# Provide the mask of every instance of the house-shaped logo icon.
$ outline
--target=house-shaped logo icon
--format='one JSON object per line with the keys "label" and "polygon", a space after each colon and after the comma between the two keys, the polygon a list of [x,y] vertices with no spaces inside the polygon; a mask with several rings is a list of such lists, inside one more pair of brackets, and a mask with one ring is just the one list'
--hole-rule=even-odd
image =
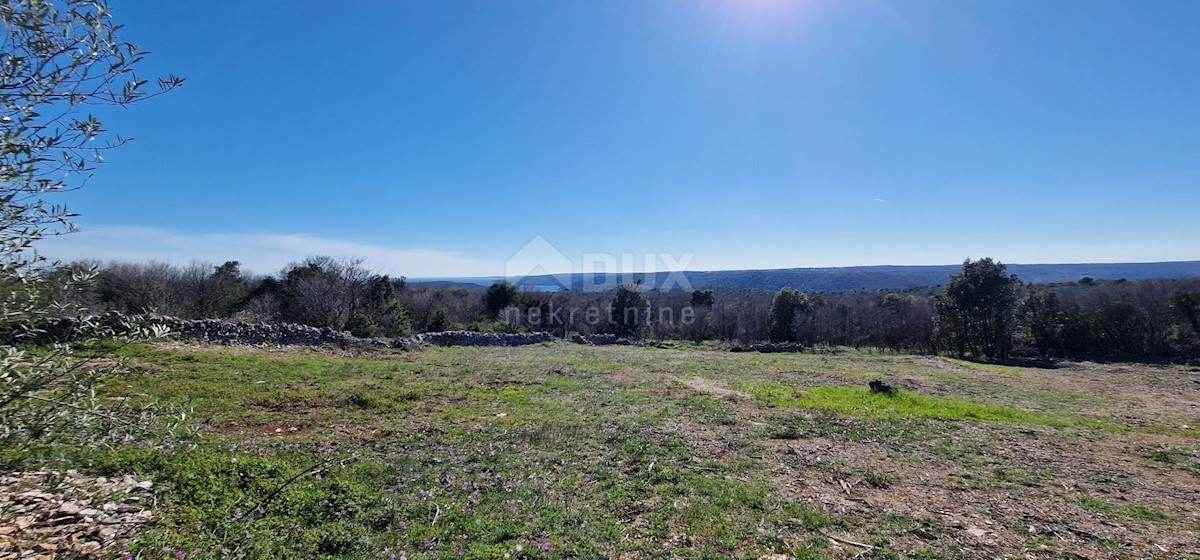
{"label": "house-shaped logo icon", "polygon": [[539,234],[525,244],[521,249],[505,261],[505,276],[507,280],[521,287],[541,291],[552,291],[571,288],[571,275],[573,271],[573,263],[570,259],[541,236]]}

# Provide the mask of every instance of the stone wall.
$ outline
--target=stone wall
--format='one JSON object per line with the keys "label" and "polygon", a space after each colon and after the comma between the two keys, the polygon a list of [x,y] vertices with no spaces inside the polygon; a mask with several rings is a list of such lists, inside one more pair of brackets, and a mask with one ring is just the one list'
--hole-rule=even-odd
{"label": "stone wall", "polygon": [[746,346],[736,346],[730,349],[731,352],[750,352],[771,353],[794,352],[804,352],[808,350],[804,345],[795,343],[763,343],[761,344],[754,344]]}
{"label": "stone wall", "polygon": [[554,337],[547,332],[524,333],[488,333],[468,331],[453,331],[421,334],[404,338],[358,338],[347,332],[296,324],[280,323],[237,323],[211,319],[193,320],[162,316],[142,316],[126,317],[114,311],[100,316],[85,319],[68,318],[52,319],[41,326],[45,332],[37,342],[55,342],[71,339],[85,321],[90,321],[98,325],[107,333],[115,335],[128,335],[140,325],[158,324],[169,328],[171,339],[234,346],[334,346],[346,348],[408,348],[426,345],[439,346],[516,346],[555,341]]}
{"label": "stone wall", "polygon": [[[40,328],[45,332],[33,342],[47,343],[71,340],[85,321],[99,326],[108,334],[128,335],[140,325],[159,324],[168,328],[172,339],[230,346],[331,346],[345,348],[378,349],[388,348],[403,349],[424,346],[517,346],[559,341],[548,332],[518,333],[490,333],[470,331],[451,331],[419,334],[412,337],[390,338],[358,338],[347,332],[296,324],[278,323],[238,323],[212,319],[193,320],[153,315],[128,317],[114,311],[102,315],[85,319],[67,318],[47,320]],[[609,334],[593,334],[585,336],[574,333],[569,340],[574,343],[590,345],[662,345],[655,342],[635,342]],[[800,344],[788,343],[764,343],[730,348],[734,352],[804,352],[813,350]]]}
{"label": "stone wall", "polygon": [[599,333],[595,334],[585,335],[576,334],[572,335],[570,339],[573,343],[592,345],[629,345],[632,343],[628,339],[620,338],[613,334]]}
{"label": "stone wall", "polygon": [[489,333],[470,331],[445,331],[447,332],[424,333],[408,339],[417,344],[424,344],[438,346],[517,346],[557,341],[549,332],[518,333]]}

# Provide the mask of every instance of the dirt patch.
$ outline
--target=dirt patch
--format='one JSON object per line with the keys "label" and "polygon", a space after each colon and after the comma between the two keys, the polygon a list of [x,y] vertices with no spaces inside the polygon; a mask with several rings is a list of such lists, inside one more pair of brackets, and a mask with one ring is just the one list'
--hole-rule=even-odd
{"label": "dirt patch", "polygon": [[205,426],[203,431],[224,435],[231,435],[244,436],[248,435],[276,437],[305,435],[311,432],[311,428],[298,426],[273,423],[258,425]]}
{"label": "dirt patch", "polygon": [[744,399],[753,400],[753,396],[747,393],[731,389],[718,382],[708,379],[696,377],[693,378],[677,380],[682,384],[687,387],[698,392],[711,395],[715,397],[722,398]]}
{"label": "dirt patch", "polygon": [[[868,544],[883,538],[894,551],[931,551],[946,558],[1167,558],[1200,557],[1200,479],[1194,471],[1141,456],[1137,450],[1168,445],[1200,450],[1200,441],[1187,432],[1162,434],[977,422],[914,421],[912,435],[889,437],[882,422],[875,431],[870,421],[828,418],[806,410],[773,408],[711,379],[679,379],[685,387],[720,398],[731,421],[718,424],[679,419],[669,427],[686,437],[700,459],[721,459],[736,455],[765,464],[781,498],[806,504],[855,525],[835,531],[837,537]],[[1069,364],[1057,370],[1022,368],[1018,377],[975,370],[936,358],[914,357],[914,362],[928,370],[949,371],[966,380],[962,387],[941,385],[936,377],[918,376],[922,391],[998,401],[1013,396],[1019,408],[1034,408],[1025,393],[1080,394],[1095,398],[1066,402],[1068,409],[1135,427],[1160,415],[1177,418],[1197,415],[1192,374],[1158,368],[1100,366],[1096,364]],[[770,426],[784,419],[810,426],[829,421],[859,422],[856,430],[817,436],[802,434],[772,439]],[[833,541],[833,557],[851,556],[864,550]]]}

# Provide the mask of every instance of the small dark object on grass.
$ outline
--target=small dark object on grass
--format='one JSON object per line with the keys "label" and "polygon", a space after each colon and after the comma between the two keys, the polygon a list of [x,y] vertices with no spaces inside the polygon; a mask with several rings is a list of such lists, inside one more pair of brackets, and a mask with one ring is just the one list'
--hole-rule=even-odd
{"label": "small dark object on grass", "polygon": [[873,393],[880,393],[889,396],[894,396],[899,392],[889,384],[879,380],[874,380],[869,382],[870,392]]}

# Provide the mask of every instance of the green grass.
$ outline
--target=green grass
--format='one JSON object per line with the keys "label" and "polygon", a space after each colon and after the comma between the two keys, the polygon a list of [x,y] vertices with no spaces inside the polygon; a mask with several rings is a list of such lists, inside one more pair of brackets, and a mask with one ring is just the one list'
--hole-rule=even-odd
{"label": "green grass", "polygon": [[1167,443],[1162,443],[1154,446],[1139,446],[1133,452],[1145,458],[1160,464],[1167,465],[1173,468],[1189,472],[1195,476],[1200,477],[1200,446],[1184,446]]}
{"label": "green grass", "polygon": [[[163,524],[135,547],[137,557],[158,558],[162,550],[185,553],[188,558],[279,557],[368,558],[406,551],[408,557],[517,558],[658,556],[667,542],[680,541],[672,556],[684,558],[756,557],[789,549],[776,535],[786,530],[808,532],[832,523],[824,512],[777,497],[768,471],[746,457],[701,461],[682,433],[658,427],[676,417],[719,426],[730,423],[719,400],[686,390],[662,395],[662,376],[647,355],[578,349],[562,354],[551,348],[491,349],[464,348],[337,356],[308,352],[259,352],[235,350],[176,351],[142,346],[120,351],[138,365],[140,373],[121,378],[110,389],[132,399],[190,406],[211,428],[188,448],[181,445],[169,452],[130,448],[78,452],[72,462],[94,473],[133,473],[154,479],[165,501]],[[320,476],[303,476],[258,511],[253,508],[286,480],[328,460]]]}
{"label": "green grass", "polygon": [[842,415],[884,419],[923,418],[947,420],[968,420],[1036,424],[1061,427],[1088,422],[1082,419],[1066,419],[1033,413],[1013,408],[979,403],[961,399],[927,396],[903,390],[892,396],[871,392],[865,387],[819,387],[797,388],[775,383],[750,383],[739,384],[739,388],[774,406],[829,411]]}
{"label": "green grass", "polygon": [[1154,509],[1136,505],[1119,505],[1090,496],[1084,496],[1079,499],[1081,505],[1088,510],[1105,515],[1129,519],[1138,519],[1152,521],[1170,521],[1178,519],[1178,516],[1170,514]]}
{"label": "green grass", "polygon": [[1020,368],[983,363],[954,358],[944,357],[942,359],[968,369],[987,373],[1017,377],[1021,377],[1023,374]]}
{"label": "green grass", "polygon": [[[1068,429],[1112,428],[1096,417],[1094,402],[1067,399],[1053,414],[1033,411],[1052,396],[1022,389],[1014,374],[990,378],[925,370],[911,357],[849,350],[836,354],[733,353],[684,343],[673,349],[547,345],[517,348],[432,348],[408,352],[349,353],[134,346],[119,350],[137,370],[110,383],[111,396],[188,407],[205,426],[201,436],[157,450],[134,445],[63,451],[68,465],[99,474],[135,474],[156,481],[158,525],[131,550],[136,558],[237,558],[387,558],[403,550],[408,558],[759,558],[782,554],[792,559],[839,557],[822,532],[833,530],[879,546],[873,557],[897,557],[895,550],[910,550],[913,558],[961,557],[953,543],[912,542],[910,532],[924,529],[912,519],[896,515],[874,517],[788,490],[801,482],[778,473],[791,460],[786,446],[816,439],[867,446],[890,463],[831,465],[837,472],[796,470],[804,476],[857,479],[857,492],[903,492],[912,480],[900,467],[948,460],[976,474],[964,483],[1044,493],[1053,476],[1015,464],[978,430],[1008,431],[1016,423]],[[847,383],[901,375],[954,397],[904,391],[890,398]],[[678,380],[695,380],[752,394],[756,400],[691,389]],[[1168,523],[1153,513],[1110,504],[1105,513]],[[1191,456],[1173,449],[1154,463],[1190,464]],[[33,460],[0,450],[0,461],[13,468]],[[1003,396],[1005,405],[975,401],[979,394]],[[286,479],[309,471],[265,503]]]}

